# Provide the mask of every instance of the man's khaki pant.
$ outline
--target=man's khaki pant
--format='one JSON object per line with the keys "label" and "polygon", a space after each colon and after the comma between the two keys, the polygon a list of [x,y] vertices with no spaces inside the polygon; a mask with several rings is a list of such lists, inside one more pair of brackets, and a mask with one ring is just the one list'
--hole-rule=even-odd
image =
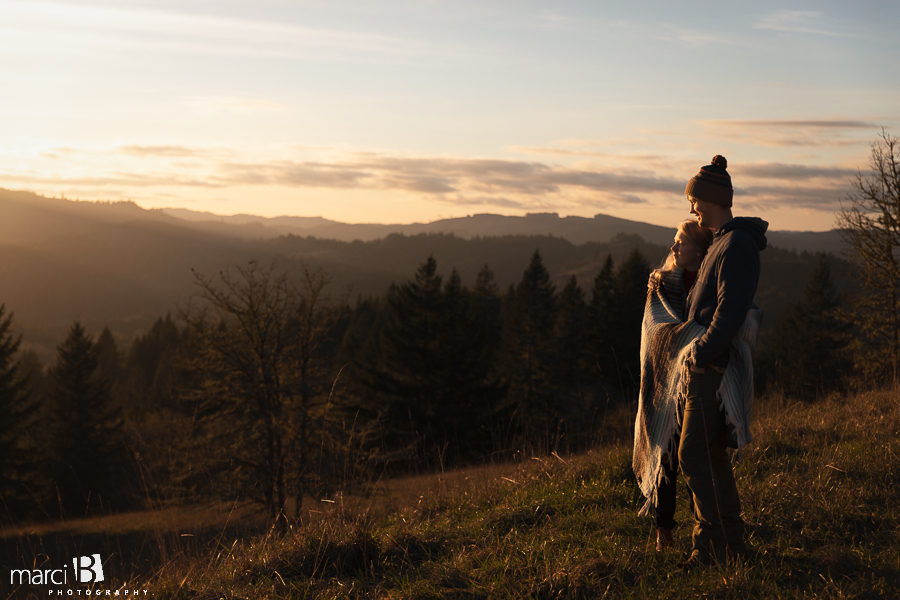
{"label": "man's khaki pant", "polygon": [[699,550],[702,556],[724,560],[726,556],[726,549],[732,554],[742,554],[746,551],[743,536],[744,525],[741,515],[741,506],[727,450],[728,434],[724,413],[720,411],[716,393],[723,376],[708,366],[703,374],[690,372],[678,453],[680,467],[693,499],[694,525],[692,539],[693,550]]}

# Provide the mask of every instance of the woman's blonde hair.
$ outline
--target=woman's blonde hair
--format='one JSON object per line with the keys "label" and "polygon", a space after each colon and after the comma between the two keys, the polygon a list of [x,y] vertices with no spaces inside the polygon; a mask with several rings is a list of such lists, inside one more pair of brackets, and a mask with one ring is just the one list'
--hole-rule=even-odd
{"label": "woman's blonde hair", "polygon": [[[699,250],[702,259],[713,239],[713,231],[700,226],[698,221],[694,219],[687,219],[678,224],[677,231],[682,232],[690,241],[696,245]],[[661,269],[664,270],[671,270],[675,268],[675,258],[671,249]]]}

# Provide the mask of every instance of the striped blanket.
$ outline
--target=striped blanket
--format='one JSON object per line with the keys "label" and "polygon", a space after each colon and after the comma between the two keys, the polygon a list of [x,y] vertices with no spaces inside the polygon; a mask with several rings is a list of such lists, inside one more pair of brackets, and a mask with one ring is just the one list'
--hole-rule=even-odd
{"label": "striped blanket", "polygon": [[[666,477],[661,460],[663,455],[674,451],[676,441],[680,435],[680,410],[683,406],[686,367],[685,362],[696,339],[704,333],[705,328],[695,322],[683,322],[684,300],[682,277],[683,270],[662,271],[660,284],[655,292],[648,293],[642,326],[640,355],[641,367],[641,382],[635,426],[633,468],[642,492],[647,500],[638,514],[645,515],[656,509],[658,483]],[[761,319],[761,309],[754,308],[749,311],[742,327],[732,344],[730,359],[718,392],[720,402],[728,423],[734,447],[740,449],[750,441],[749,420],[753,399],[753,377],[752,354]]]}

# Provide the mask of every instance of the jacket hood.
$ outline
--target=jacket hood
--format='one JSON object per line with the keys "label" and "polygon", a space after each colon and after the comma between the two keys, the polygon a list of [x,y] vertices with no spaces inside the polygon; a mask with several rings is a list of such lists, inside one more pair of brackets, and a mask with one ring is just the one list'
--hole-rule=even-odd
{"label": "jacket hood", "polygon": [[749,233],[755,242],[759,250],[765,249],[767,245],[765,234],[768,227],[768,222],[760,218],[754,217],[736,217],[721,227],[716,235],[722,235],[730,231],[737,230],[741,230]]}

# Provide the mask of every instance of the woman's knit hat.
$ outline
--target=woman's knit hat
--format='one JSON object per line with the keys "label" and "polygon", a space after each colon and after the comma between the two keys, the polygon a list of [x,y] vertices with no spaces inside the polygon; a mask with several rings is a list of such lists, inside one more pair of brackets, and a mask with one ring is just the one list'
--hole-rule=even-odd
{"label": "woman's knit hat", "polygon": [[706,201],[715,203],[724,207],[731,207],[733,199],[733,189],[730,176],[727,172],[727,160],[722,155],[715,155],[712,159],[711,164],[701,167],[700,172],[688,182],[685,191],[686,195]]}

